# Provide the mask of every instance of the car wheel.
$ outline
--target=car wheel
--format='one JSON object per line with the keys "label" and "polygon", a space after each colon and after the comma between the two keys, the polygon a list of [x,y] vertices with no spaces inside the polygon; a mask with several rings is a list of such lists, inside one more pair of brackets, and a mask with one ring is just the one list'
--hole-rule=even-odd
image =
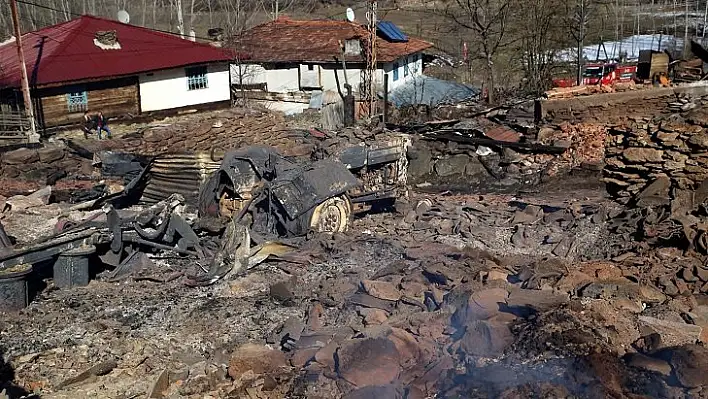
{"label": "car wheel", "polygon": [[348,197],[342,196],[333,197],[328,199],[316,207],[313,212],[310,222],[310,230],[315,232],[328,233],[344,232],[348,227],[352,212],[352,204]]}

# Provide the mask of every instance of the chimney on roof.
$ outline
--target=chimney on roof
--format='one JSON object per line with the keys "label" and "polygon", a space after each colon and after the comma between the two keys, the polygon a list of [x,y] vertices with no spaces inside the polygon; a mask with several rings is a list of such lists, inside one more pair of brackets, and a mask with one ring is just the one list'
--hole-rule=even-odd
{"label": "chimney on roof", "polygon": [[117,39],[117,32],[114,30],[110,31],[97,31],[94,36],[94,44],[98,47],[104,50],[115,49],[121,49],[120,44]]}
{"label": "chimney on roof", "polygon": [[95,39],[100,43],[105,45],[110,46],[114,45],[117,41],[117,34],[115,30],[111,31],[97,31],[95,34]]}
{"label": "chimney on roof", "polygon": [[207,33],[210,39],[214,41],[221,41],[223,38],[224,33],[224,29],[222,28],[210,28]]}

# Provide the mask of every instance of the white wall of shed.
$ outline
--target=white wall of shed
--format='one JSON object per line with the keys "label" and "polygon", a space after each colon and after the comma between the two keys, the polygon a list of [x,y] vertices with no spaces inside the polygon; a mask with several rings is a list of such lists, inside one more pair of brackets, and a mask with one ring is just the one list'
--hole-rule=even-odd
{"label": "white wall of shed", "polygon": [[239,79],[242,78],[244,84],[261,84],[265,83],[269,92],[284,93],[298,91],[300,90],[299,71],[299,67],[272,69],[267,69],[260,65],[256,64],[231,64],[231,82],[234,84],[239,84]]}
{"label": "white wall of shed", "polygon": [[[342,92],[345,93],[344,86],[345,82],[343,70],[341,64],[337,64],[335,69],[334,64],[322,65],[313,65],[313,71],[309,71],[308,64],[301,64],[296,67],[288,68],[266,69],[262,65],[252,64],[242,64],[240,68],[244,84],[267,84],[267,92],[278,93],[285,93],[299,91],[305,74],[318,75],[322,91],[337,91],[337,81],[335,77],[335,71],[338,76]],[[382,89],[385,74],[389,74],[389,91],[413,77],[422,73],[422,58],[419,53],[398,59],[398,66],[399,78],[394,82],[392,72],[394,63],[387,63],[375,73],[375,84]],[[347,68],[347,79],[353,91],[358,94],[364,70],[357,68]],[[234,84],[239,84],[239,65],[231,65],[231,79]],[[314,77],[304,80],[309,82],[316,81]],[[405,73],[406,67],[409,72],[407,77]]]}
{"label": "white wall of shed", "polygon": [[142,112],[155,111],[230,100],[229,68],[227,64],[213,64],[207,66],[207,77],[208,87],[200,90],[188,90],[188,81],[185,68],[177,68],[139,75],[140,103]]}

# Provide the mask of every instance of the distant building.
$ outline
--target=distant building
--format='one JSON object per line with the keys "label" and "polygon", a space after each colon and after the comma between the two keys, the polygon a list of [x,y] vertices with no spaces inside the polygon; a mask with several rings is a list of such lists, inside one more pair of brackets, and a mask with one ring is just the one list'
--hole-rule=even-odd
{"label": "distant building", "polygon": [[[236,39],[236,49],[249,59],[231,66],[231,78],[238,96],[243,90],[250,99],[256,99],[270,108],[288,113],[298,113],[317,106],[316,102],[336,96],[340,88],[343,93],[345,81],[343,59],[346,64],[346,78],[354,93],[359,93],[366,59],[364,50],[368,39],[368,30],[363,26],[353,22],[329,20],[293,20],[285,17],[249,29]],[[377,70],[374,78],[379,91],[383,87],[384,76],[388,75],[389,91],[422,73],[422,52],[433,45],[429,42],[407,36],[390,22],[383,21],[378,24],[376,48]]]}
{"label": "distant building", "polygon": [[[184,39],[174,35],[92,16],[83,16],[76,19],[22,35],[23,47],[36,115],[40,126],[49,127],[69,124],[80,121],[85,110],[101,110],[110,117],[129,114],[135,114],[230,101],[229,63],[233,58],[231,51]],[[0,102],[8,106],[18,107],[22,103],[21,74],[15,41],[0,44]]]}

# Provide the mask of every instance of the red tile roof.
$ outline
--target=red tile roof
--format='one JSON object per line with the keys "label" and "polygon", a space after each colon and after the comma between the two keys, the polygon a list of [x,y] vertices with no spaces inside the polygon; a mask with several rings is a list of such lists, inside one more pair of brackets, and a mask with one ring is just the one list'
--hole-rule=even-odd
{"label": "red tile roof", "polygon": [[[205,44],[192,42],[173,35],[97,17],[85,15],[76,19],[22,35],[24,53],[31,84],[39,86],[50,84],[133,75],[139,73],[189,65],[229,60],[233,58],[228,50]],[[15,41],[0,45],[0,87],[20,87],[21,75]],[[94,36],[97,31],[113,31],[117,32],[117,40],[121,48],[104,50],[94,44]]]}
{"label": "red tile roof", "polygon": [[[340,42],[349,39],[367,39],[368,31],[361,25],[346,21],[322,20],[293,20],[286,17],[282,17],[276,20],[259,25],[247,31],[235,40],[237,49],[247,55],[250,61],[263,62],[333,62],[335,57],[341,58]],[[377,60],[381,62],[391,62],[404,56],[422,51],[432,46],[429,42],[409,36],[409,42],[389,42],[377,36]],[[365,61],[361,55],[346,56],[347,61],[360,62]]]}

